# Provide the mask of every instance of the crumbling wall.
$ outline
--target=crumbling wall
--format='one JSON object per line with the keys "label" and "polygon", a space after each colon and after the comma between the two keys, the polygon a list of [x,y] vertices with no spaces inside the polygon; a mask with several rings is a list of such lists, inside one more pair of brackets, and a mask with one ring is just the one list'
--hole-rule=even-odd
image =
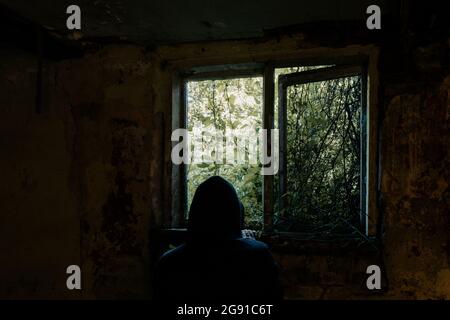
{"label": "crumbling wall", "polygon": [[448,43],[432,43],[413,48],[407,55],[390,55],[385,57],[391,64],[398,65],[396,69],[385,69],[384,98],[384,106],[382,124],[382,185],[381,189],[384,200],[385,222],[385,254],[386,266],[390,279],[390,295],[405,298],[422,299],[429,298],[450,299],[449,240],[450,223],[449,219],[450,195],[448,186],[450,175],[449,139],[450,139],[449,115],[450,107],[450,73],[448,68],[449,56]]}
{"label": "crumbling wall", "polygon": [[[78,297],[78,293],[71,292],[64,290],[66,278],[65,272],[68,265],[78,263],[80,258],[80,244],[79,213],[77,209],[77,195],[72,191],[70,183],[71,145],[67,138],[67,129],[64,122],[65,110],[59,109],[46,109],[45,114],[36,114],[36,85],[37,57],[12,48],[3,48],[0,52],[0,113],[0,177],[0,298],[53,298]],[[48,93],[53,91],[54,87],[48,86],[44,89]],[[46,80],[49,80],[46,67]]]}
{"label": "crumbling wall", "polygon": [[71,187],[77,195],[78,212],[80,216],[81,248],[81,264],[84,274],[84,284],[87,297],[98,298],[119,298],[144,297],[147,289],[145,280],[148,275],[149,256],[147,251],[151,209],[150,168],[154,151],[149,147],[158,129],[153,127],[152,119],[153,101],[151,85],[152,77],[152,64],[140,48],[119,48],[105,49],[79,60],[63,62],[55,65],[55,79],[56,93],[54,103],[66,109],[65,122],[68,132],[72,155],[71,171]]}
{"label": "crumbling wall", "polygon": [[[2,195],[2,252],[1,275],[6,278],[2,283],[0,295],[5,297],[60,298],[64,297],[87,298],[132,298],[149,296],[149,258],[148,241],[151,225],[152,195],[161,188],[149,178],[161,166],[158,162],[161,127],[153,113],[152,69],[154,64],[151,57],[138,47],[117,47],[104,49],[79,59],[56,62],[46,61],[43,82],[43,109],[41,115],[35,112],[36,58],[32,56],[20,57],[11,56],[2,60],[2,83],[10,92],[2,97],[2,167],[5,171]],[[72,264],[80,265],[82,272],[82,292],[66,290],[66,267]]]}

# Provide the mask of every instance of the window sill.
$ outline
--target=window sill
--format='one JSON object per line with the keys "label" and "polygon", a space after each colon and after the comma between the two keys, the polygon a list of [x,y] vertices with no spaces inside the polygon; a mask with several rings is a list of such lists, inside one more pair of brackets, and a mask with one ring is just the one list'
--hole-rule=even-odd
{"label": "window sill", "polygon": [[342,255],[358,253],[359,254],[373,254],[378,252],[379,248],[379,243],[375,237],[367,237],[367,238],[343,235],[329,236],[328,238],[312,237],[306,234],[283,232],[279,232],[275,233],[263,233],[259,240],[265,242],[274,252],[281,253],[310,254],[325,254]]}
{"label": "window sill", "polygon": [[[364,238],[360,237],[340,235],[339,237],[319,238],[311,238],[306,234],[286,232],[278,232],[276,233],[264,233],[256,239],[266,243],[274,252],[279,253],[306,254],[325,254],[342,255],[358,253],[359,254],[368,254],[372,255],[378,252],[379,248],[379,242],[373,237]],[[186,238],[186,228],[169,228],[161,230],[162,241],[177,245],[183,243]]]}

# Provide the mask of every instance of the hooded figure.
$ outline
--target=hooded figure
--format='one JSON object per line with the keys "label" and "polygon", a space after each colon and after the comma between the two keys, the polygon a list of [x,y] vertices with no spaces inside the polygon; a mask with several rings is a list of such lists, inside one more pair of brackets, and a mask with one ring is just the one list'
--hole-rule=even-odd
{"label": "hooded figure", "polygon": [[160,259],[157,265],[155,294],[156,298],[180,301],[220,301],[237,299],[254,300],[268,300],[281,299],[281,289],[278,278],[278,269],[267,247],[264,243],[248,238],[242,238],[241,228],[243,219],[243,207],[233,186],[223,178],[215,176],[206,180],[197,188],[190,208],[188,226],[188,237],[186,243],[165,253]]}

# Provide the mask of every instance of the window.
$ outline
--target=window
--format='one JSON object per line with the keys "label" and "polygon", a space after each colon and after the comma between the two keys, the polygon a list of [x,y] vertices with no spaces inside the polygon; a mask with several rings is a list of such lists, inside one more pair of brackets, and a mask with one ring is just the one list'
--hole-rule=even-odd
{"label": "window", "polygon": [[[371,136],[373,140],[375,126],[369,127],[368,95],[367,59],[356,58],[355,63],[327,60],[328,63],[262,63],[246,65],[220,66],[192,69],[181,77],[179,94],[180,100],[174,99],[174,110],[178,110],[179,119],[175,119],[174,127],[187,128],[190,133],[208,126],[224,133],[229,129],[243,128],[258,132],[262,129],[279,129],[279,172],[273,176],[260,174],[262,165],[258,163],[191,163],[175,167],[173,195],[174,213],[171,226],[185,226],[190,201],[198,184],[211,175],[222,175],[234,185],[245,207],[245,223],[248,228],[263,230],[268,233],[301,234],[311,238],[347,237],[358,233],[364,236],[368,234],[369,194],[369,178],[375,178],[374,166],[368,166],[369,158],[374,160],[375,148],[369,150]],[[264,150],[270,150],[275,135],[268,132],[268,140]],[[202,138],[201,143],[208,144],[213,143]],[[221,136],[219,140],[225,142],[226,138]],[[215,148],[212,155],[218,153]]]}

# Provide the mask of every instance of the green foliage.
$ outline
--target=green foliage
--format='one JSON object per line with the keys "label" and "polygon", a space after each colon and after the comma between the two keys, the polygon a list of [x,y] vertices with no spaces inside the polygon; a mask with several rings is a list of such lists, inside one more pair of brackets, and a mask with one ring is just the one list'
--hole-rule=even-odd
{"label": "green foliage", "polygon": [[[188,130],[208,126],[223,131],[227,129],[241,129],[260,130],[262,126],[262,78],[258,77],[244,78],[220,80],[193,81],[188,83]],[[199,184],[211,176],[216,175],[222,176],[234,185],[245,208],[245,223],[247,228],[262,229],[262,178],[259,165],[241,164],[223,164],[211,163],[195,164],[191,163],[188,167],[187,173],[188,185],[188,203],[190,204],[195,191]]]}
{"label": "green foliage", "polygon": [[[361,80],[359,76],[290,86],[287,95],[287,193],[281,196],[284,201],[284,214],[280,216],[278,202],[276,205],[278,229],[289,231],[304,231],[325,227],[329,229],[342,230],[343,226],[357,225],[360,211],[359,197],[360,193],[360,154]],[[188,129],[192,131],[193,127],[210,126],[220,130],[231,129],[245,129],[260,130],[262,126],[262,77],[250,77],[237,79],[194,81],[188,83]],[[260,173],[260,166],[247,164],[211,164],[189,164],[188,169],[188,198],[189,204],[198,185],[212,175],[221,175],[234,185],[245,207],[246,213],[245,221],[248,228],[261,229],[263,224],[262,195],[262,177]],[[324,67],[317,67],[277,69],[275,74],[276,80],[278,75]],[[279,191],[277,187],[278,176],[275,176],[275,199],[278,199]],[[275,120],[279,108],[275,105]]]}
{"label": "green foliage", "polygon": [[360,174],[360,141],[361,81],[360,77],[356,76],[326,81],[322,81],[290,86],[287,93],[287,191],[282,197],[284,205],[283,210],[284,214],[280,216],[278,228],[284,230],[306,232],[313,230],[326,230],[334,232],[348,232],[350,226],[357,226],[360,212],[360,188],[359,184]]}

